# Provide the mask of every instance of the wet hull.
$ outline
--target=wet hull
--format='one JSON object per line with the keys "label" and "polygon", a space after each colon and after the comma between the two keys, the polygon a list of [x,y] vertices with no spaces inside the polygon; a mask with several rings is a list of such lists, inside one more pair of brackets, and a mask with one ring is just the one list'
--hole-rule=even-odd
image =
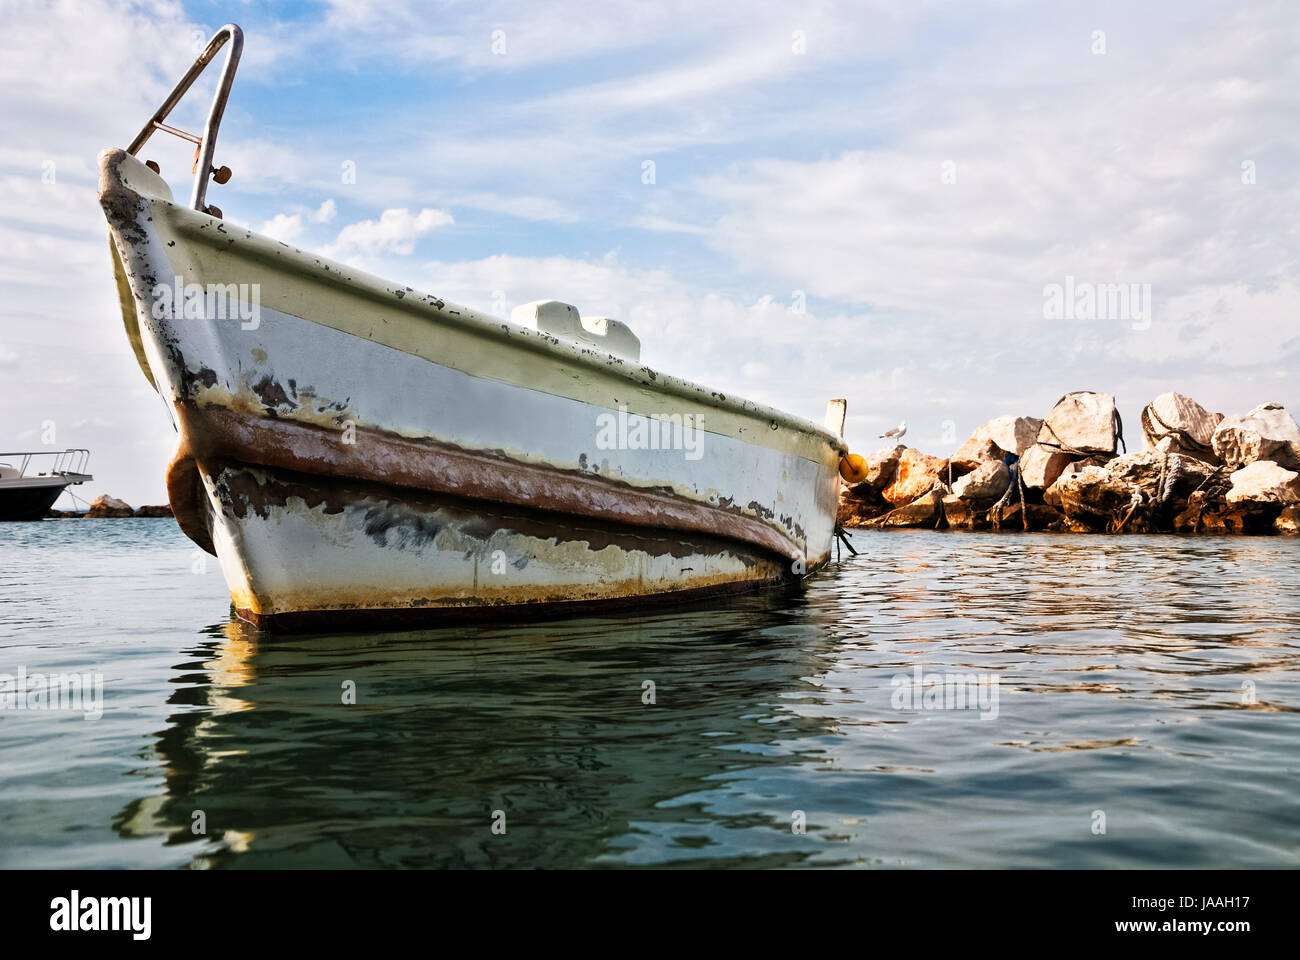
{"label": "wet hull", "polygon": [[201,479],[212,502],[223,505],[212,523],[214,540],[239,616],[261,625],[288,630],[375,624],[401,626],[498,616],[557,615],[651,601],[673,601],[776,584],[785,578],[787,564],[761,551],[707,535],[636,529],[595,520],[350,481],[339,481],[219,460],[202,468]]}
{"label": "wet hull", "polygon": [[67,487],[66,481],[42,485],[10,487],[0,488],[0,521],[20,521],[39,520],[45,517],[49,510]]}
{"label": "wet hull", "polygon": [[[124,320],[143,370],[168,401],[180,440],[167,480],[176,520],[195,542],[218,556],[237,610],[255,622],[292,629],[335,618],[408,622],[450,616],[572,610],[748,590],[802,575],[828,559],[838,490],[839,441],[809,424],[578,346],[353,272],[171,203],[164,184],[130,157],[112,151],[101,157],[101,196],[115,245]],[[197,316],[157,308],[157,293],[189,284],[242,284],[259,299],[255,318],[244,303],[207,304]],[[696,424],[696,433],[654,424]]]}

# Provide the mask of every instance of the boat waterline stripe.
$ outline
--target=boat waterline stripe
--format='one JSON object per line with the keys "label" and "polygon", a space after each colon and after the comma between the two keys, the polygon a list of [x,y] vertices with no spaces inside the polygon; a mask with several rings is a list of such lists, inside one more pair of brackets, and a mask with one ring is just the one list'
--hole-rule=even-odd
{"label": "boat waterline stripe", "polygon": [[762,520],[724,507],[687,500],[672,493],[638,488],[603,478],[497,458],[430,441],[419,442],[358,427],[353,443],[345,443],[338,431],[285,420],[259,417],[218,406],[177,405],[183,440],[178,459],[226,459],[301,473],[404,487],[470,499],[490,501],[644,527],[700,532],[758,546],[790,559],[805,559],[803,550],[793,537]]}

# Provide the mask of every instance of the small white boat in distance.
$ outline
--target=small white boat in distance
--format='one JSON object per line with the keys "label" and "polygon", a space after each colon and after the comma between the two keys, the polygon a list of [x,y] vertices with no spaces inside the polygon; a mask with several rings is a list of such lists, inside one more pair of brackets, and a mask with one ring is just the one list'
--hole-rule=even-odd
{"label": "small white boat in distance", "polygon": [[[749,589],[799,578],[830,558],[844,446],[837,432],[642,366],[638,338],[616,319],[583,317],[573,306],[549,300],[517,307],[507,321],[383,280],[230,224],[205,200],[209,177],[224,184],[231,172],[213,166],[214,139],[243,42],[238,26],[225,26],[129,148],[101,153],[99,195],[110,227],[123,320],[141,368],[166,401],[180,440],[166,480],[175,517],[192,540],[218,557],[240,617],[283,630],[411,622],[452,615],[566,611]],[[189,204],[177,203],[157,168],[136,156],[157,129],[196,141],[197,175]],[[227,42],[230,48],[203,136],[169,128],[164,118],[206,65]]]}
{"label": "small white boat in distance", "polygon": [[86,472],[89,456],[88,449],[72,448],[61,451],[33,451],[0,453],[0,521],[23,520],[38,520],[44,518],[53,505],[69,486],[93,480],[93,476]]}

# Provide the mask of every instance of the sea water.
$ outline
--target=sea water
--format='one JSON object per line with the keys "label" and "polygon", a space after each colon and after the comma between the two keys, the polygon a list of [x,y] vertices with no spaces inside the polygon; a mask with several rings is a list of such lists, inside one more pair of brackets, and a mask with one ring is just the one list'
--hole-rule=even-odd
{"label": "sea water", "polygon": [[170,519],[77,520],[0,524],[0,676],[98,676],[103,684],[100,714],[46,698],[0,708],[0,867],[981,867],[1228,867],[1300,865],[1300,540],[1279,538],[1106,537],[882,531],[854,535],[858,553],[808,578],[802,589],[616,616],[380,633],[283,636],[261,633],[234,619],[216,561],[196,550]]}

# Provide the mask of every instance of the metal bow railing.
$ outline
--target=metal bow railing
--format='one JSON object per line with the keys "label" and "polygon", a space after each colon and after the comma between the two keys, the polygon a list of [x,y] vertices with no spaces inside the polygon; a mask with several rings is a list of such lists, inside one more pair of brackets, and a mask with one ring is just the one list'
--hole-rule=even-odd
{"label": "metal bow railing", "polygon": [[[209,177],[222,184],[229,180],[231,173],[228,167],[213,168],[212,161],[217,133],[243,47],[243,32],[236,24],[226,24],[216,32],[202,53],[128,147],[128,153],[135,155],[158,129],[196,144],[194,171],[196,175],[190,203],[194,209],[220,217],[220,209],[206,206],[206,191]],[[164,122],[172,110],[219,51],[226,43],[230,44],[202,135],[198,136],[168,125]]]}

